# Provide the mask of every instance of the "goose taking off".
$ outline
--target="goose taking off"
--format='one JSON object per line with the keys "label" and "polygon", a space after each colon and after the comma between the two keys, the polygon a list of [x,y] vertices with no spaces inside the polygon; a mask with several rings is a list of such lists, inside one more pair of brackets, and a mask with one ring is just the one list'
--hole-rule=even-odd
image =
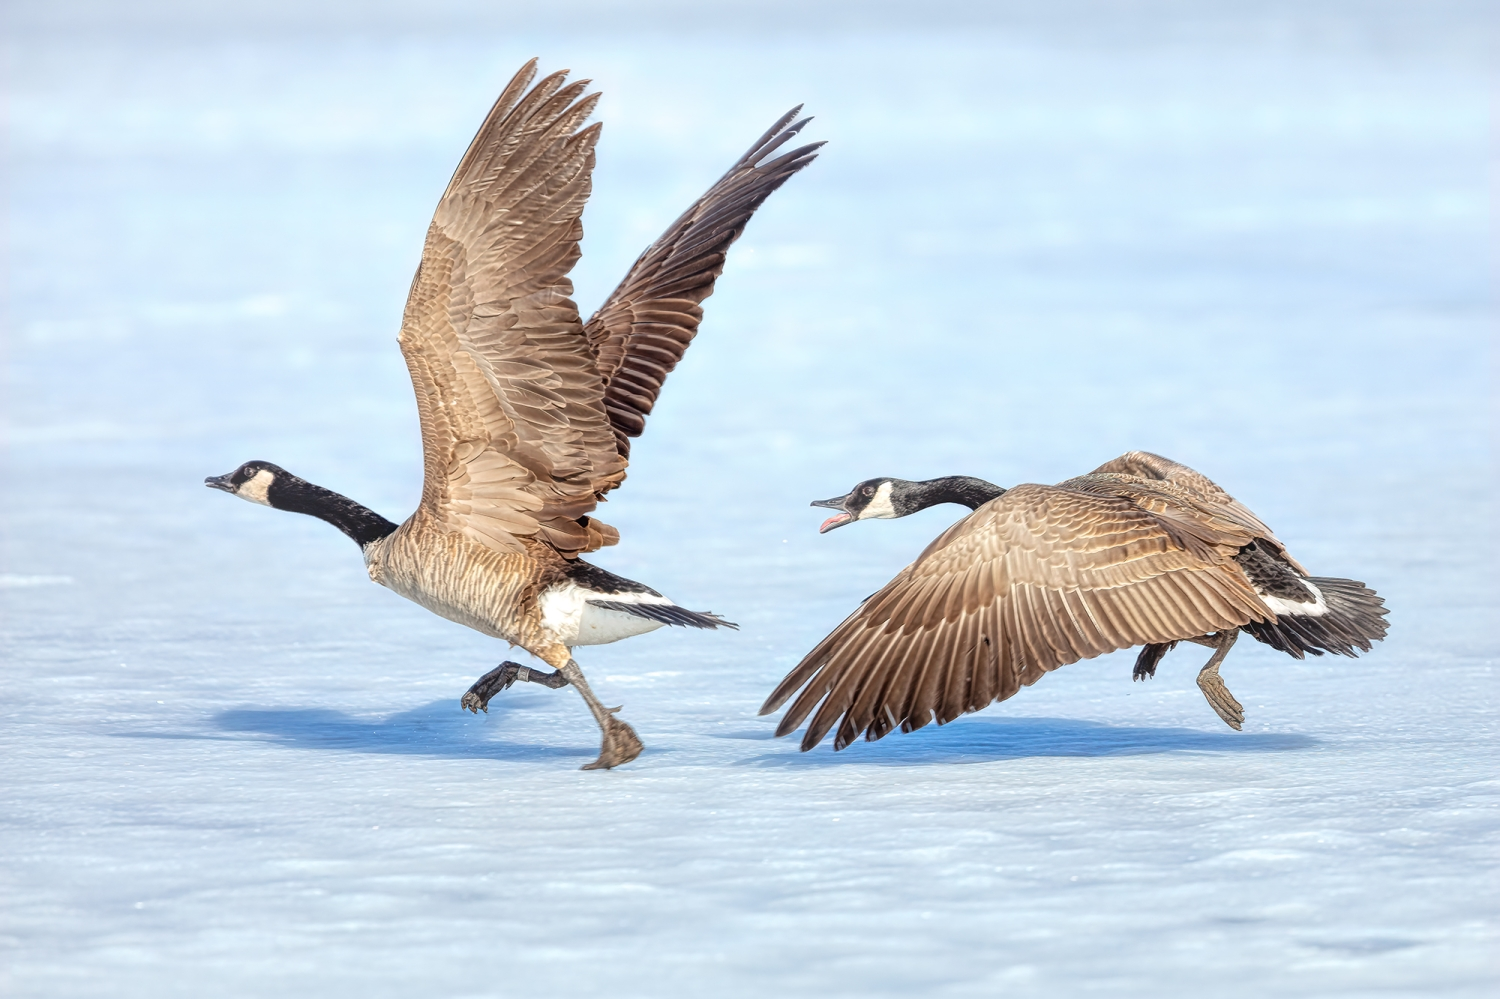
{"label": "goose taking off", "polygon": [[617,531],[590,516],[597,503],[624,480],[631,437],[640,435],[666,378],[693,339],[729,246],[769,194],[814,159],[819,142],[774,155],[806,125],[793,108],[637,260],[619,287],[586,325],[580,321],[567,274],[579,256],[580,216],[590,190],[599,125],[582,128],[599,95],[583,96],[588,80],[565,85],[566,71],[551,74],[527,92],[536,71],[533,59],[509,82],[466,152],[438,205],[408,299],[398,339],[416,391],[425,459],[423,494],[417,510],[399,526],[357,503],[260,460],[205,482],[256,503],[320,517],[359,543],[371,578],[439,615],[524,648],[556,672],[504,663],[474,683],[461,705],[476,712],[516,680],[577,688],[603,731],[601,753],[586,769],[609,768],[634,759],[642,749],[635,732],[594,696],[570,651],[573,646],[607,643],[669,625],[708,628],[735,626],[712,614],[689,611],[647,587],[586,563],[578,556],[618,541]]}
{"label": "goose taking off", "polygon": [[836,724],[835,750],[862,734],[872,742],[897,728],[910,733],[934,720],[941,724],[1009,697],[1054,668],[1115,650],[1144,644],[1132,674],[1138,681],[1152,676],[1165,653],[1184,640],[1215,649],[1197,680],[1212,708],[1232,728],[1240,730],[1245,714],[1219,677],[1220,665],[1240,631],[1297,658],[1329,652],[1351,656],[1387,634],[1383,601],[1362,582],[1310,576],[1256,516],[1207,478],[1183,465],[1149,453],[1131,452],[1083,476],[1052,486],[1026,484],[1008,490],[975,478],[951,477],[919,482],[882,478],[864,481],[846,496],[811,504],[839,511],[819,528],[823,533],[857,520],[899,518],[939,503],[959,503],[975,511],[949,528],[812,650],[773,691],[759,713],[770,714],[800,690],[775,732],[787,735],[812,714],[800,748],[814,748]]}

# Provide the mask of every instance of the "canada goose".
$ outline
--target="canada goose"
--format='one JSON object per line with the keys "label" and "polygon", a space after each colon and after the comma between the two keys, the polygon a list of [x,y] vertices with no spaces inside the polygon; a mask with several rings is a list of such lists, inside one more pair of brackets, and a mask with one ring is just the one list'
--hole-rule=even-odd
{"label": "canada goose", "polygon": [[958,503],[974,510],[938,537],[909,565],[822,640],[775,688],[759,713],[771,713],[802,689],[776,729],[778,737],[794,730],[815,709],[800,747],[809,751],[837,724],[836,751],[862,734],[875,741],[897,727],[908,733],[936,720],[940,724],[1007,698],[1059,666],[1144,643],[1132,675],[1138,681],[1152,676],[1165,653],[1184,640],[1214,649],[1197,682],[1218,716],[1239,731],[1245,715],[1218,675],[1221,664],[1240,631],[1297,658],[1330,652],[1351,656],[1387,634],[1383,601],[1359,581],[1310,576],[1256,516],[1201,473],[1157,455],[1134,451],[1056,486],[1025,484],[1008,490],[976,478],[950,477],[916,483],[887,477],[867,480],[844,496],[811,504],[840,511],[820,525],[821,534],[857,520],[899,518],[940,503]]}
{"label": "canada goose", "polygon": [[505,662],[471,686],[460,703],[475,713],[516,680],[577,688],[603,731],[600,756],[583,769],[610,768],[638,757],[642,747],[634,731],[595,697],[570,652],[573,646],[608,643],[670,624],[699,628],[736,627],[713,614],[689,611],[648,587],[584,562],[579,556],[617,542],[619,533],[590,514],[625,477],[630,438],[640,435],[665,380],[693,338],[728,249],[769,194],[815,158],[816,142],[770,158],[807,124],[788,112],[637,260],[619,287],[587,323],[581,323],[567,274],[579,256],[580,216],[590,189],[599,124],[579,129],[597,104],[598,94],[582,96],[588,80],[563,85],[568,71],[551,74],[526,93],[536,71],[533,59],[509,82],[467,150],[437,207],[408,299],[398,339],[415,388],[425,459],[424,487],[419,508],[399,527],[364,506],[261,460],[205,482],[249,501],[322,518],[359,543],[370,578],[448,619],[520,646],[555,669],[554,673]]}

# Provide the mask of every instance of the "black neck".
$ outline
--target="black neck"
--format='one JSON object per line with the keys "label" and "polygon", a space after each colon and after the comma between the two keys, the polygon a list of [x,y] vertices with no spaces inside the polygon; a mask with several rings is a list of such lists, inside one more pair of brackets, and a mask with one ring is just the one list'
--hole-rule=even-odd
{"label": "black neck", "polygon": [[347,497],[288,474],[279,474],[267,492],[267,499],[274,508],[313,516],[332,524],[363,547],[392,533],[399,526]]}
{"label": "black neck", "polygon": [[981,479],[964,476],[948,476],[914,483],[908,493],[908,498],[920,504],[913,511],[944,503],[953,503],[965,506],[972,510],[1003,494],[1005,489]]}

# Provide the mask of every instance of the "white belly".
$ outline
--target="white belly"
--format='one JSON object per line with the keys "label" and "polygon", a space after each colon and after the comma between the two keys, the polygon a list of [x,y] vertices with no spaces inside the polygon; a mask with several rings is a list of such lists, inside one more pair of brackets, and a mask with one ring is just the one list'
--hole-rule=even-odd
{"label": "white belly", "polygon": [[651,620],[624,612],[595,606],[585,603],[581,614],[577,637],[569,644],[577,646],[608,644],[626,638],[656,630],[664,625],[660,622]]}
{"label": "white belly", "polygon": [[652,594],[600,594],[569,582],[550,588],[541,594],[538,601],[542,616],[542,625],[559,643],[568,647],[606,644],[659,629],[664,623],[621,611],[600,607],[590,603],[590,599],[604,599],[617,602],[673,604],[672,600]]}

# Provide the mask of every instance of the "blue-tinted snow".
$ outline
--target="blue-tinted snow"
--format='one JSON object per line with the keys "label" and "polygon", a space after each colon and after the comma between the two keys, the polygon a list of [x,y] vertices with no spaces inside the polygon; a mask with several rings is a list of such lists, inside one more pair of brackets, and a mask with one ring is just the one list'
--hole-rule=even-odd
{"label": "blue-tinted snow", "polygon": [[[116,5],[16,5],[10,43],[9,298],[3,808],[5,994],[21,996],[1069,995],[1487,995],[1493,984],[1495,769],[1488,402],[1491,311],[1482,7],[1457,4],[1242,4],[882,5],[656,6],[638,31],[618,5],[504,8],[160,3],[124,20]],[[248,458],[267,458],[401,518],[419,496],[417,419],[393,336],[428,216],[458,156],[501,84],[531,54],[597,80],[605,126],[577,285],[585,309],[597,304],[638,251],[783,109],[805,100],[828,150],[754,219],[605,516],[625,539],[598,562],[742,624],[739,634],[663,631],[582,656],[596,689],[641,732],[647,753],[616,773],[578,773],[596,749],[596,729],[571,691],[507,691],[485,718],[460,712],[458,696],[507,650],[369,584],[350,542],[320,523],[238,503],[200,483]],[[1223,670],[1250,715],[1243,735],[1222,727],[1192,683],[1203,652],[1179,649],[1150,684],[1131,684],[1129,652],[1066,667],[1015,698],[941,729],[802,755],[755,708],[800,654],[955,516],[951,507],[820,537],[808,503],[872,475],[978,474],[1002,483],[1059,480],[1137,446],[1199,467],[1260,513],[1315,572],[1365,579],[1390,601],[1392,637],[1365,659],[1293,661],[1247,640]],[[583,11],[577,27],[549,29],[547,10]]]}

